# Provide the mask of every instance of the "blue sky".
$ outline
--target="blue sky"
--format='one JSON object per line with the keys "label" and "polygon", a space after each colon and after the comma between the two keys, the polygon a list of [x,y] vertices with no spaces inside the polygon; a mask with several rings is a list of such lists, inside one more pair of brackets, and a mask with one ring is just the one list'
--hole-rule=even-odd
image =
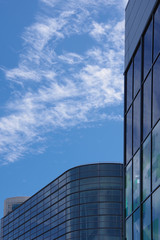
{"label": "blue sky", "polygon": [[126,0],[36,0],[0,0],[0,27],[1,31],[0,46],[0,175],[1,188],[0,209],[0,217],[2,216],[3,202],[5,198],[14,196],[31,195],[68,169],[77,165],[96,162],[123,162],[123,71],[124,49],[124,11],[126,4]]}

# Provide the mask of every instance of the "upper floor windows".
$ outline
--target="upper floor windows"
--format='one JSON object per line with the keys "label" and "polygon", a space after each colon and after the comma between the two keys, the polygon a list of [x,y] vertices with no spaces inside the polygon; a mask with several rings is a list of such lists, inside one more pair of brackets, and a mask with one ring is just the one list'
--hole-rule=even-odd
{"label": "upper floor windows", "polygon": [[144,66],[144,80],[148,72],[151,67],[152,63],[152,28],[153,30],[152,24],[153,26],[152,20],[148,27],[145,33],[143,41],[144,47],[144,54],[143,58]]}
{"label": "upper floor windows", "polygon": [[130,105],[132,102],[132,92],[133,88],[132,90],[133,86],[133,64],[131,64],[131,67],[130,65],[129,69],[127,73],[126,86],[127,93],[126,91],[127,99],[126,108],[128,109]]}
{"label": "upper floor windows", "polygon": [[127,115],[126,120],[126,162],[128,163],[132,156],[132,107],[131,107]]}
{"label": "upper floor windows", "polygon": [[143,85],[143,139],[145,139],[149,132],[151,128],[151,73],[150,73],[145,81]]}
{"label": "upper floor windows", "polygon": [[133,99],[136,95],[140,88],[141,84],[141,50],[141,44],[138,48],[133,60],[133,61],[130,66],[127,72],[126,77],[126,97],[127,95],[126,104],[126,110],[128,110],[128,109],[131,104]]}
{"label": "upper floor windows", "polygon": [[134,58],[134,97],[135,97],[137,93],[140,88],[141,84],[141,46],[140,44],[139,48],[138,48]]}
{"label": "upper floor windows", "polygon": [[154,61],[160,51],[160,6],[159,6],[156,11],[154,17]]}
{"label": "upper floor windows", "polygon": [[141,113],[140,109],[141,111],[140,104],[141,104],[140,97],[140,92],[139,92],[135,100],[134,99],[133,110],[133,152],[134,154],[139,147],[140,145],[140,121]]}
{"label": "upper floor windows", "polygon": [[160,117],[160,96],[159,92],[160,80],[160,56],[154,65],[153,68],[153,125],[155,124]]}

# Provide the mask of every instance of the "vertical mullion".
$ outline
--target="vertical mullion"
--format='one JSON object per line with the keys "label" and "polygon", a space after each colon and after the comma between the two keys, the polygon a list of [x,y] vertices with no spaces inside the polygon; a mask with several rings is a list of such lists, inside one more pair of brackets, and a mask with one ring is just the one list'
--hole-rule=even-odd
{"label": "vertical mullion", "polygon": [[142,155],[143,148],[141,143],[143,142],[143,85],[144,87],[143,80],[143,49],[144,51],[143,43],[143,39],[141,36],[141,82],[140,86],[141,92],[140,90],[141,94],[140,98],[141,100],[140,106],[141,108],[140,112],[141,117],[140,122],[140,153],[140,236],[142,240],[143,238],[143,218],[142,220],[143,213],[143,209],[142,205],[143,195],[143,158],[142,160],[143,154]]}
{"label": "vertical mullion", "polygon": [[124,134],[123,132],[124,139],[123,137],[124,145],[124,156],[123,173],[123,232],[124,238],[122,239],[126,239],[126,161],[127,163],[126,158],[126,129],[126,111],[127,95],[127,90],[126,85],[127,87],[126,79],[127,81],[126,73],[125,71],[124,82]]}
{"label": "vertical mullion", "polygon": [[[150,160],[150,165],[151,169],[150,176],[150,192],[152,192],[152,136],[153,128],[152,130],[153,122],[153,66],[154,50],[154,17],[152,14],[152,22],[153,20],[152,27],[152,67],[151,72],[152,70],[151,75],[151,126],[152,132],[151,130],[151,135],[150,140],[151,138],[151,142],[150,149],[151,147]],[[153,231],[152,216],[152,194],[151,197],[151,210],[150,208],[151,214],[151,239],[153,239]]]}
{"label": "vertical mullion", "polygon": [[[134,233],[133,229],[134,231],[133,224],[133,129],[134,123],[133,118],[134,120],[133,112],[134,114],[134,108],[133,93],[134,93],[133,90],[134,89],[133,84],[134,86],[133,81],[133,74],[134,70],[133,69],[133,64],[132,66],[132,107],[131,105],[132,109],[132,155],[131,153],[132,157],[132,161],[131,159],[132,165],[132,239],[134,239]],[[132,59],[132,65],[133,63],[133,57]]]}

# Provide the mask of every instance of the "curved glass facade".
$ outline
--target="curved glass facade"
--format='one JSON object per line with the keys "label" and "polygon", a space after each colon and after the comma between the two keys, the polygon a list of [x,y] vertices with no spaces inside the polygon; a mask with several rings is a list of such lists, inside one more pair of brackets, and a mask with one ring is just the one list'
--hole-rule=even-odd
{"label": "curved glass facade", "polygon": [[2,239],[5,240],[30,240],[34,239],[41,240],[94,240],[122,240],[122,227],[123,221],[122,217],[123,213],[123,164],[118,164],[100,163],[98,164],[93,164],[80,166],[67,171],[30,198],[19,207],[10,213],[1,220],[2,228]]}
{"label": "curved glass facade", "polygon": [[[140,239],[145,240],[160,240],[160,184],[160,1],[155,1],[154,10],[150,9],[148,17],[148,21],[138,44],[127,68],[125,74],[125,127],[124,131],[125,137],[125,179],[126,183],[125,192],[125,219],[126,240],[136,240]],[[154,0],[143,1],[144,5],[142,11]],[[135,12],[139,10],[139,2],[137,1],[134,7]],[[139,27],[138,25],[133,27],[132,32],[135,27]],[[129,4],[131,4],[135,1],[130,1]]]}

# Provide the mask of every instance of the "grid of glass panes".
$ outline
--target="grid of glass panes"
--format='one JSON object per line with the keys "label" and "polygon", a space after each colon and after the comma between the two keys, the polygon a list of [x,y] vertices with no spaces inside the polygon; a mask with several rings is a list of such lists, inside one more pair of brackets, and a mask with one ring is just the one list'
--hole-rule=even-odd
{"label": "grid of glass panes", "polygon": [[126,183],[125,190],[125,207],[126,223],[125,221],[126,237],[127,240],[152,239],[160,239],[160,201],[158,204],[158,199],[160,199],[160,116],[160,5],[158,3],[146,28],[139,43],[129,66],[125,74],[125,179]]}
{"label": "grid of glass panes", "polygon": [[93,164],[77,167],[69,170],[36,194],[12,212],[2,219],[3,231],[3,240],[15,239],[22,240],[42,239],[49,240],[57,239],[60,240],[78,240],[99,239],[104,240],[108,237],[111,239],[118,240],[122,239],[122,221],[123,185],[123,169],[122,164]]}

